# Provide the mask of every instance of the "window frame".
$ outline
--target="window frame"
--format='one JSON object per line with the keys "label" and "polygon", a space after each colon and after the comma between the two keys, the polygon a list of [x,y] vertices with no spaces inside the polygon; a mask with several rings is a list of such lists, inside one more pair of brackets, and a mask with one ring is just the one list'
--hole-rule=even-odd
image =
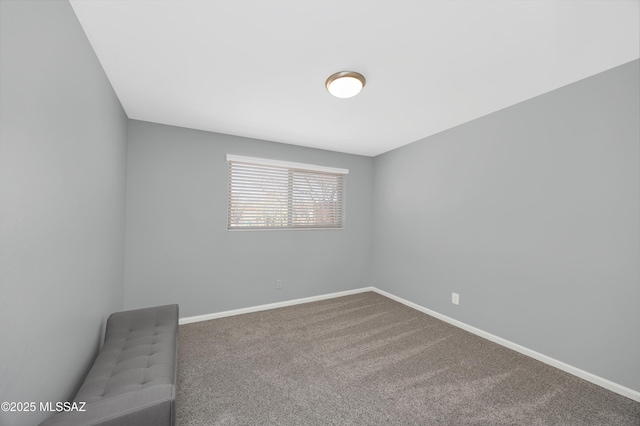
{"label": "window frame", "polygon": [[[341,230],[345,228],[346,214],[346,181],[345,176],[349,174],[349,169],[323,166],[311,164],[252,157],[243,156],[231,154],[227,154],[228,180],[227,219],[227,231],[278,231],[329,230]],[[281,169],[286,172],[289,180],[286,186],[287,200],[287,211],[286,216],[288,224],[284,226],[232,226],[232,163],[244,164],[254,166],[263,166]],[[339,226],[299,226],[293,225],[292,206],[294,202],[292,176],[296,173],[304,173],[315,174],[339,175],[341,187],[338,192],[341,198],[340,209]]]}

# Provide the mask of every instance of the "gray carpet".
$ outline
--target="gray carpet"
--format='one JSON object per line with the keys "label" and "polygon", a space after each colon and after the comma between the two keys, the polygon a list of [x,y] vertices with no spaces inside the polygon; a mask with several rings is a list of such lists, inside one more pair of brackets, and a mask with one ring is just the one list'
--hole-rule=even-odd
{"label": "gray carpet", "polygon": [[177,426],[204,425],[640,425],[640,404],[542,363],[493,343],[377,294],[369,292],[334,299],[180,326],[177,401]]}

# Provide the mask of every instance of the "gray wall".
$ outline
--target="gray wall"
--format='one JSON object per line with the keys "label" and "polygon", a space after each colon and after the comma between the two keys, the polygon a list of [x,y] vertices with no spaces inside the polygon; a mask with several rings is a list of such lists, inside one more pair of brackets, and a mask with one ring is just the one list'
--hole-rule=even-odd
{"label": "gray wall", "polygon": [[[375,161],[374,228],[374,285],[418,304],[640,392],[640,200],[639,61],[635,61],[377,157]],[[451,292],[460,293],[460,306],[451,304]]]}
{"label": "gray wall", "polygon": [[[373,159],[369,158],[137,121],[129,121],[129,137],[127,195],[127,231],[125,273],[125,307],[134,308],[157,304],[180,303],[181,317],[206,314],[363,287],[370,284],[371,258]],[[227,231],[228,168],[226,154],[233,154],[314,164],[351,169],[346,179],[346,222],[344,230],[266,231]],[[275,281],[281,278],[285,288],[277,290]]]}
{"label": "gray wall", "polygon": [[[75,392],[98,348],[103,322],[108,313],[122,309],[123,301],[124,216],[126,158],[126,117],[69,3],[60,1],[4,1],[0,3],[0,352],[0,401],[65,401]],[[0,425],[36,425],[47,413],[0,413]]]}

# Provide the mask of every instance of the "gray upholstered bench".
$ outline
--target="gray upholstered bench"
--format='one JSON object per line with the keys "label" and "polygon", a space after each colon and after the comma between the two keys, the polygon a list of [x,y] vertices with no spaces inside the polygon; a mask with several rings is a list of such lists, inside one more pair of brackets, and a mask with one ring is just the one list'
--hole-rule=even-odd
{"label": "gray upholstered bench", "polygon": [[61,425],[160,426],[175,424],[175,393],[177,366],[178,304],[114,313],[108,319],[106,327],[104,344],[85,380],[74,399],[77,402],[86,402],[83,412],[74,411],[57,413],[43,422],[41,426]]}

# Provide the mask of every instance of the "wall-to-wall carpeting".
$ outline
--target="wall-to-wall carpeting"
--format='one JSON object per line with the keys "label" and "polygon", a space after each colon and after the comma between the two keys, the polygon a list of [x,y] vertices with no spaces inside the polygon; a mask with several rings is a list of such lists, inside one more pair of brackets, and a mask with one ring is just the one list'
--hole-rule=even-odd
{"label": "wall-to-wall carpeting", "polygon": [[283,308],[184,325],[180,327],[177,419],[180,426],[242,424],[307,425],[390,425],[485,424],[636,425],[640,423],[640,404],[559,370],[462,330],[375,293],[369,292]]}

